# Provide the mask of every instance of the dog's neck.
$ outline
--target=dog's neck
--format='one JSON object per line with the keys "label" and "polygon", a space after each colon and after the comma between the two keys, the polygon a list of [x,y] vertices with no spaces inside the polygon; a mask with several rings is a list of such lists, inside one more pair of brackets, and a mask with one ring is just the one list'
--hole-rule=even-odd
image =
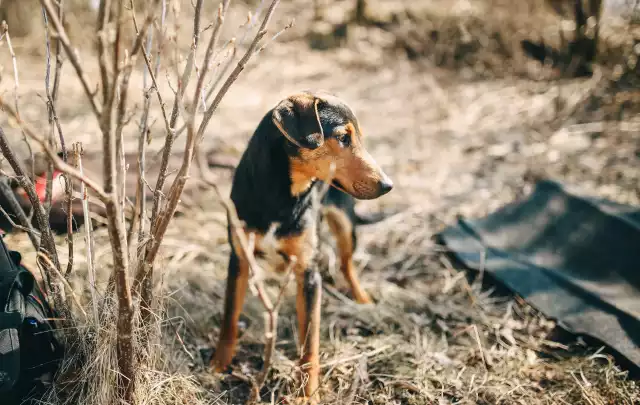
{"label": "dog's neck", "polygon": [[291,162],[287,149],[292,147],[271,121],[271,116],[269,112],[263,119],[250,140],[235,173],[231,194],[231,198],[235,205],[239,216],[250,228],[265,232],[274,221],[280,224],[276,234],[285,235],[294,234],[304,230],[316,209],[316,181],[310,178],[304,190],[297,190],[293,187],[294,181],[305,180],[299,178],[293,179]]}

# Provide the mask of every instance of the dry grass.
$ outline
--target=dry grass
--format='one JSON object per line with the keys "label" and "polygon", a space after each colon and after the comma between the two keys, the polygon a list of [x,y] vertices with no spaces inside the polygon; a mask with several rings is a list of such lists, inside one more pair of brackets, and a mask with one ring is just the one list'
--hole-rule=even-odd
{"label": "dry grass", "polygon": [[[278,26],[296,15],[296,28],[263,53],[220,108],[210,131],[212,143],[238,156],[262,114],[288,92],[313,86],[337,92],[354,106],[367,133],[369,149],[394,179],[397,188],[381,200],[360,204],[361,209],[389,209],[397,213],[380,223],[361,228],[357,259],[364,285],[377,300],[376,305],[358,306],[342,293],[343,285],[329,241],[321,250],[324,273],[322,340],[323,403],[344,404],[639,404],[640,389],[599,347],[587,346],[574,339],[555,342],[557,327],[518,299],[493,288],[489,279],[470,277],[454,265],[431,237],[458,215],[481,216],[528,190],[530,174],[553,176],[590,193],[638,205],[637,133],[624,129],[637,123],[637,115],[623,116],[623,123],[602,124],[603,109],[577,108],[603,85],[594,81],[543,82],[505,74],[501,80],[465,81],[459,65],[423,66],[407,61],[396,48],[395,33],[378,27],[352,27],[345,47],[321,52],[310,51],[301,32],[312,15],[297,2],[282,5]],[[136,395],[142,404],[238,404],[249,396],[249,385],[242,375],[255,375],[261,366],[263,346],[263,308],[258,299],[249,296],[243,320],[245,326],[235,364],[238,376],[211,375],[206,369],[220,321],[229,248],[226,242],[226,217],[212,190],[202,190],[167,231],[156,289],[165,298],[154,327],[162,331],[161,340],[155,343],[154,369],[145,370]],[[83,381],[71,403],[110,404],[116,368],[113,322],[107,319],[98,324],[90,319],[83,327],[89,331],[103,328],[103,342],[86,341],[81,353],[91,360],[77,377]],[[265,402],[281,403],[298,389],[293,378],[297,354],[294,301],[289,294],[280,312],[280,327],[273,367],[262,393]],[[74,103],[81,91],[77,83],[68,83],[58,112],[69,134],[90,149],[95,136],[88,108]],[[23,114],[36,120],[45,110],[37,95],[41,85],[39,60],[23,58]],[[83,239],[77,235],[73,286],[85,305],[90,307]],[[103,288],[111,268],[106,229],[96,231],[95,252],[99,286]],[[517,14],[507,22],[486,18],[487,13],[476,11],[470,19],[471,34],[518,26]],[[35,260],[26,235],[10,235],[9,247],[23,251],[28,261]],[[430,7],[451,22],[461,16],[434,3]],[[240,6],[231,14],[231,28],[242,23],[246,10]],[[219,183],[226,194],[229,190],[229,174],[219,173]],[[548,26],[544,19],[527,22],[542,32]],[[496,53],[477,51],[476,57],[493,61]],[[64,239],[59,238],[60,261],[66,263]],[[495,67],[521,57],[500,56]],[[152,134],[151,151],[160,143]],[[492,2],[475,2],[485,10]],[[278,283],[270,281],[268,289],[276,291]],[[1,89],[10,89],[10,83],[3,79]],[[107,318],[114,314],[108,307],[103,312]],[[335,2],[345,12],[348,3]],[[53,396],[48,403],[60,404]],[[586,124],[600,124],[595,130]]]}

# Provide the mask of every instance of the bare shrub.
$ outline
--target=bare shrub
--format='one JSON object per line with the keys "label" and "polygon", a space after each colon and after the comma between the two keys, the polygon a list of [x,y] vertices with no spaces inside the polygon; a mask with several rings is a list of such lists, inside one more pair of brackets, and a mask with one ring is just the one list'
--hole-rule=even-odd
{"label": "bare shrub", "polygon": [[[41,10],[39,26],[44,28],[42,37],[46,44],[46,69],[45,88],[50,131],[44,135],[21,116],[19,108],[19,68],[11,45],[9,28],[5,25],[3,33],[14,60],[15,98],[11,100],[0,97],[0,107],[10,116],[26,139],[43,150],[47,158],[47,195],[44,202],[37,196],[32,175],[16,157],[4,132],[0,129],[0,147],[16,178],[28,195],[36,217],[37,230],[32,230],[24,215],[19,216],[20,226],[28,231],[36,248],[45,283],[57,309],[63,316],[62,330],[68,349],[67,359],[50,394],[49,401],[61,403],[146,403],[151,390],[149,382],[159,377],[152,366],[158,355],[156,343],[159,311],[154,294],[154,269],[164,236],[174,215],[191,171],[191,164],[211,118],[225,95],[253,56],[264,48],[268,24],[279,2],[275,0],[266,8],[257,32],[237,61],[234,40],[221,45],[220,38],[230,0],[222,0],[212,22],[206,28],[203,19],[203,0],[197,0],[193,6],[192,44],[183,64],[176,57],[171,60],[176,85],[170,110],[159,89],[159,68],[165,53],[168,14],[179,12],[178,3],[159,0],[137,3],[132,0],[101,0],[98,5],[94,35],[99,77],[91,77],[91,71],[79,56],[65,23],[66,7],[75,8],[78,2],[40,0]],[[62,172],[66,180],[65,190],[70,202],[78,184],[81,190],[86,221],[86,246],[92,310],[87,314],[78,302],[66,278],[73,272],[73,237],[70,214],[68,227],[69,259],[64,271],[48,220],[52,199],[53,170]],[[99,126],[102,143],[102,182],[84,173],[81,145],[73,144],[73,152],[57,117],[56,102],[59,88],[67,78],[61,75],[62,55],[81,84],[88,104]],[[88,199],[94,199],[104,212],[111,251],[111,272],[106,290],[98,291],[95,285],[94,236],[89,215]],[[155,183],[150,208],[146,204],[148,183],[145,165],[150,109],[155,100],[161,112],[165,135],[161,168]],[[124,150],[124,129],[135,119],[139,120],[136,199],[130,203],[125,192],[126,164]],[[131,105],[130,79],[137,66],[144,70],[144,103],[141,109]],[[4,2],[3,9],[14,22],[32,16],[35,5],[28,1]],[[179,172],[172,177],[167,171],[175,138],[183,131],[187,134]],[[236,66],[228,74],[226,69],[213,75],[214,62],[220,64],[226,59],[227,66]],[[192,383],[182,382],[182,401],[187,397]],[[54,51],[51,45],[52,37],[58,41]],[[134,205],[134,215],[124,215]],[[278,307],[268,307],[272,315]],[[131,41],[127,41],[127,32],[132,33]]]}

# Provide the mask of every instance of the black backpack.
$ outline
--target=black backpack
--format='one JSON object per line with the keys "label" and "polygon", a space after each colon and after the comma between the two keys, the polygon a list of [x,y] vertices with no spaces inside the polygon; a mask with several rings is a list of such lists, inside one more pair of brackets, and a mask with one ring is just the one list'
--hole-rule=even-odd
{"label": "black backpack", "polygon": [[34,399],[43,394],[52,380],[63,356],[63,347],[55,337],[54,312],[47,303],[45,295],[39,288],[33,275],[21,265],[21,257],[18,252],[9,251],[0,236],[0,396],[2,404],[13,405],[28,403],[29,399]]}

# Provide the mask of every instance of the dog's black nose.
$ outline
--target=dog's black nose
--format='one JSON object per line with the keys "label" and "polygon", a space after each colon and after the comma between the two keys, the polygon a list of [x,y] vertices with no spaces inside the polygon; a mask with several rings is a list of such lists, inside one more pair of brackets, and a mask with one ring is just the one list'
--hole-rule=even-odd
{"label": "dog's black nose", "polygon": [[387,193],[391,191],[393,187],[393,183],[392,180],[387,177],[383,179],[382,179],[379,184],[381,195],[387,194]]}

